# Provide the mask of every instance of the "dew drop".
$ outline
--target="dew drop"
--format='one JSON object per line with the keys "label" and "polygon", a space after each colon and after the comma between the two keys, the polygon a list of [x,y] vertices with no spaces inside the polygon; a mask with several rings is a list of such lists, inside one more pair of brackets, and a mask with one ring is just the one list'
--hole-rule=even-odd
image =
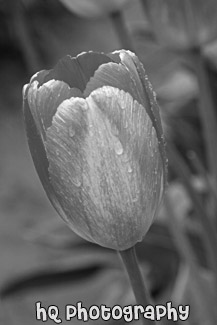
{"label": "dew drop", "polygon": [[135,195],[132,199],[132,203],[133,201],[134,203],[138,201],[139,197],[139,190],[137,189],[135,193]]}
{"label": "dew drop", "polygon": [[131,80],[134,86],[136,87],[137,85],[135,80],[131,75]]}
{"label": "dew drop", "polygon": [[132,173],[133,170],[131,166],[129,164],[127,171],[129,172],[127,173]]}
{"label": "dew drop", "polygon": [[115,151],[117,155],[122,155],[123,153],[123,147],[120,141],[118,139],[115,143]]}
{"label": "dew drop", "polygon": [[80,187],[81,186],[81,182],[80,179],[76,178],[74,178],[73,177],[72,182],[76,187]]}
{"label": "dew drop", "polygon": [[121,101],[120,106],[123,111],[126,107],[125,102],[123,101]]}
{"label": "dew drop", "polygon": [[153,91],[153,89],[152,85],[148,80],[148,85],[150,90]]}
{"label": "dew drop", "polygon": [[160,193],[160,197],[162,197],[164,190],[164,176],[162,172],[161,176],[161,180]]}
{"label": "dew drop", "polygon": [[70,138],[73,138],[75,134],[75,131],[73,127],[71,126],[69,129],[69,134]]}

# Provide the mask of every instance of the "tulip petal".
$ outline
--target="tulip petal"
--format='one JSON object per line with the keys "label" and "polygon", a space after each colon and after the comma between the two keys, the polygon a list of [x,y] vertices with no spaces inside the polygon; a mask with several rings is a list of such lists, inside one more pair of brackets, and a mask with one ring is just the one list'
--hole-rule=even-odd
{"label": "tulip petal", "polygon": [[141,92],[140,89],[133,78],[131,73],[123,64],[111,63],[103,64],[96,70],[94,75],[87,84],[86,88],[84,92],[84,97],[88,97],[94,89],[100,88],[104,86],[111,86],[117,88],[126,92],[127,93],[131,94],[131,96],[141,104],[144,102],[143,95],[143,88]]}
{"label": "tulip petal", "polygon": [[59,201],[65,212],[68,219],[72,219],[74,221],[69,222],[69,227],[72,223],[76,225],[72,228],[76,233],[81,235],[85,239],[90,239],[92,232],[84,209],[85,203],[81,201],[81,190],[83,167],[82,163],[83,159],[83,143],[87,130],[85,108],[86,110],[87,105],[85,100],[81,98],[73,98],[64,101],[59,107],[53,119],[52,125],[46,132],[47,139],[46,144],[47,155],[49,162],[49,169],[50,177]]}
{"label": "tulip petal", "polygon": [[82,237],[98,243],[103,246],[121,250],[126,249],[134,245],[137,241],[141,240],[149,228],[160,196],[159,183],[161,184],[162,166],[157,137],[150,118],[143,106],[133,99],[130,94],[116,88],[106,86],[92,92],[88,99],[72,98],[63,102],[58,108],[51,125],[46,132],[46,149],[49,162],[49,171],[52,184],[62,208],[67,216],[69,226]]}
{"label": "tulip petal", "polygon": [[95,71],[101,64],[106,63],[112,61],[109,57],[104,54],[91,52],[83,53],[74,58],[69,55],[60,60],[56,66],[49,73],[45,78],[45,82],[52,79],[61,80],[68,84],[72,88],[78,88],[83,92],[85,88],[87,83],[92,75],[93,75]]}
{"label": "tulip petal", "polygon": [[[137,58],[135,54],[129,51],[125,51],[121,50],[119,53],[122,62],[130,72],[134,81],[134,83],[137,88],[142,95],[143,102],[142,103],[150,117],[155,127],[156,125],[155,121],[156,117],[153,115],[152,110],[152,106],[150,105],[150,101],[153,102],[153,95],[152,93],[152,98],[150,98],[149,94],[144,87],[142,83],[145,80],[148,85],[150,85],[148,78],[145,72],[144,68],[143,67],[142,75],[143,79],[139,79],[142,77],[139,75],[139,71],[137,71],[137,67],[134,62],[133,58]],[[160,118],[159,111],[157,103],[156,102],[156,106],[155,110],[157,110],[156,115],[158,115],[160,122]],[[151,90],[153,92],[152,87]],[[150,86],[149,89],[150,91]]]}
{"label": "tulip petal", "polygon": [[[132,82],[134,86],[133,88],[134,94],[135,92],[135,88],[137,93],[140,100],[133,95],[134,99],[138,100],[143,106],[146,101],[148,100],[147,95],[144,91],[142,81],[138,72],[135,64],[133,58],[135,57],[137,58],[135,54],[132,52],[128,50],[118,50],[120,51],[116,51],[111,54],[113,57],[113,55],[118,56],[121,63],[129,73],[131,80],[131,84]],[[143,78],[148,79],[144,69],[143,70]],[[145,105],[145,109],[149,110],[149,105]],[[150,115],[149,111],[148,114]]]}
{"label": "tulip petal", "polygon": [[[110,87],[104,87],[93,92],[90,96],[97,106],[105,115],[104,119],[108,118],[112,129],[116,129],[117,136],[123,148],[123,153],[119,156],[122,156],[125,162],[125,155],[132,164],[136,161],[135,171],[137,168],[139,172],[137,175],[136,183],[140,184],[139,189],[142,189],[142,198],[140,202],[143,208],[143,212],[148,219],[153,221],[153,210],[155,214],[156,201],[161,200],[163,169],[163,165],[160,153],[160,148],[155,128],[154,128],[151,120],[144,107],[123,91]],[[150,206],[150,202],[152,202],[151,210],[147,212],[147,207]],[[135,194],[138,189],[136,185],[134,186]],[[127,188],[126,183],[125,185],[125,191]],[[131,187],[133,188],[133,183],[131,183]],[[126,199],[122,201],[126,203]]]}
{"label": "tulip petal", "polygon": [[164,184],[166,183],[167,175],[167,159],[165,146],[165,142],[163,132],[160,115],[159,108],[158,104],[156,100],[156,96],[154,92],[151,84],[145,74],[145,72],[144,68],[142,64],[135,55],[131,55],[134,62],[139,75],[142,82],[144,91],[146,95],[145,97],[149,99],[150,100],[146,100],[145,106],[150,117],[152,121],[156,131],[159,143],[159,147],[161,155],[163,165],[164,169]]}
{"label": "tulip petal", "polygon": [[71,88],[65,83],[61,81],[54,80],[50,80],[42,85],[42,86],[38,88],[38,81],[33,81],[28,90],[28,99],[30,108],[36,124],[37,124],[38,129],[42,134],[43,139],[47,138],[46,137],[46,132],[47,128],[51,125],[52,119],[60,103],[67,99],[71,97],[82,97],[80,90],[75,88]]}
{"label": "tulip petal", "polygon": [[[131,79],[132,79],[135,86],[143,100],[143,105],[145,98],[143,88],[140,78],[140,77],[137,70],[133,60],[132,59],[131,55],[133,55],[135,54],[129,51],[124,51],[122,50],[118,52],[121,60],[121,63],[124,65],[131,75]],[[145,72],[144,70],[144,74],[145,76]],[[146,77],[147,79],[147,74]]]}
{"label": "tulip petal", "polygon": [[46,193],[50,201],[58,213],[63,217],[64,213],[57,199],[51,183],[50,183],[48,171],[49,164],[47,158],[42,138],[41,137],[40,132],[37,127],[31,111],[27,100],[24,99],[24,103],[23,107],[25,123],[26,130],[28,142],[32,158],[37,172]]}

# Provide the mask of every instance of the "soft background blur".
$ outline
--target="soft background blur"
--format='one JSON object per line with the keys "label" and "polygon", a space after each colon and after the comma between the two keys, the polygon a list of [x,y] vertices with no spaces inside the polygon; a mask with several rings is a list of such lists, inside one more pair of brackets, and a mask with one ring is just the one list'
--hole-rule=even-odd
{"label": "soft background blur", "polygon": [[[0,309],[0,324],[7,325],[36,324],[34,305],[36,301],[42,301],[42,306],[57,305],[60,309],[60,316],[63,320],[64,306],[80,301],[87,307],[94,304],[119,305],[135,304],[134,298],[118,257],[113,252],[88,243],[74,235],[59,218],[47,199],[34,168],[27,145],[22,114],[22,87],[36,71],[50,68],[63,56],[67,54],[74,56],[81,52],[90,50],[108,52],[122,48],[113,25],[108,16],[93,19],[81,18],[68,11],[59,1],[49,0],[0,0],[0,169],[0,292],[1,296]],[[197,212],[187,191],[175,169],[170,165],[168,190],[169,206],[162,205],[157,219],[143,243],[137,245],[138,256],[149,287],[156,303],[191,304],[191,315],[186,324],[214,325],[212,313],[216,303],[213,292],[214,282],[213,275],[208,266],[207,255],[201,233],[201,225],[197,217]],[[197,110],[198,87],[196,78],[192,69],[188,69],[184,56],[167,50],[156,44],[139,1],[134,0],[124,9],[123,13],[126,25],[132,37],[133,46],[135,51],[144,64],[162,107],[161,111],[166,136],[175,145],[190,168],[190,183],[201,201],[206,199],[208,191],[205,174],[200,174],[193,164],[195,151],[204,167],[205,162],[200,123]],[[217,53],[215,41],[205,49],[209,61],[208,70],[214,93],[217,83],[216,73]],[[61,323],[80,324],[77,320]],[[175,214],[175,223],[169,219]],[[45,324],[54,324],[52,320]],[[104,323],[100,320],[94,324]],[[165,319],[163,325],[168,323]],[[177,238],[181,232],[181,238]]]}

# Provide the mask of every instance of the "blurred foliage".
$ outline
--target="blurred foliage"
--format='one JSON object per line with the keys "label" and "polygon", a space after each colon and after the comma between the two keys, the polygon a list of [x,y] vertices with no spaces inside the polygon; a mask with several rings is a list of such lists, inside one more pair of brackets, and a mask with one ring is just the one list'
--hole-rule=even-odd
{"label": "blurred foliage", "polygon": [[[2,259],[0,272],[1,276],[0,289],[3,308],[5,312],[0,314],[0,324],[36,324],[34,305],[36,301],[41,301],[43,306],[58,305],[62,313],[66,304],[74,304],[80,300],[87,307],[93,304],[126,305],[135,303],[127,278],[123,276],[121,263],[115,253],[84,241],[68,230],[49,205],[34,173],[24,140],[23,127],[17,108],[21,108],[21,87],[29,78],[31,74],[42,68],[49,68],[60,57],[67,53],[74,55],[85,50],[111,51],[120,47],[109,19],[85,20],[70,14],[58,1],[48,0],[23,0],[18,1],[0,0],[1,91],[0,103],[2,118],[0,124],[1,137],[0,142],[2,158],[0,166],[3,187],[0,192],[0,211],[1,215],[0,250]],[[191,313],[187,325],[216,325],[216,275],[212,270],[207,242],[207,235],[199,215],[212,223],[216,235],[216,190],[207,168],[201,123],[198,113],[198,97],[199,91],[196,75],[184,53],[178,53],[158,44],[137,0],[123,13],[137,53],[143,62],[158,97],[160,103],[165,133],[169,144],[175,151],[169,151],[169,177],[167,194],[157,219],[143,242],[137,245],[137,251],[141,266],[155,302],[163,304],[172,300],[174,305],[191,304]],[[205,55],[211,90],[217,107],[216,87],[217,83],[217,44],[213,42],[202,49]],[[72,324],[80,323],[74,319]],[[94,324],[103,324],[100,320]],[[165,319],[163,325],[168,323]]]}
{"label": "blurred foliage", "polygon": [[74,1],[68,0],[60,0],[66,7],[67,8],[72,12],[77,14],[88,18],[92,18],[106,15],[112,12],[116,12],[117,11],[122,10],[129,0],[110,0],[109,2],[106,0],[72,0]]}

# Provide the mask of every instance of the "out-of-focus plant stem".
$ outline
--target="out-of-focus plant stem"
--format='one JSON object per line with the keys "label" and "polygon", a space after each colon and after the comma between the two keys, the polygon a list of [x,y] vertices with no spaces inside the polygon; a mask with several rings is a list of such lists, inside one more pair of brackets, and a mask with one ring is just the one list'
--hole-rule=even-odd
{"label": "out-of-focus plant stem", "polygon": [[[169,160],[172,166],[183,183],[187,190],[194,206],[195,210],[197,214],[200,219],[202,227],[204,231],[204,242],[206,246],[208,256],[211,268],[216,276],[217,274],[217,260],[216,256],[217,248],[217,237],[215,224],[212,221],[208,216],[201,201],[191,183],[191,173],[186,163],[172,143],[168,142],[168,152]],[[216,290],[217,288],[217,276],[216,278]]]}
{"label": "out-of-focus plant stem", "polygon": [[[144,310],[147,305],[153,304],[150,295],[147,288],[146,287],[141,272],[139,268],[138,261],[136,255],[135,246],[123,251],[119,252],[121,258],[128,274],[131,285],[138,305],[140,305],[144,306]],[[151,325],[155,324],[155,322],[151,320],[143,318],[143,324],[146,325]]]}
{"label": "out-of-focus plant stem", "polygon": [[210,84],[207,68],[206,61],[201,50],[199,49],[195,49],[190,52],[190,58],[196,73],[198,81],[199,89],[199,107],[201,122],[203,128],[204,138],[205,142],[206,154],[209,170],[214,180],[215,188],[217,185],[217,117],[216,110],[213,99]]}
{"label": "out-of-focus plant stem", "polygon": [[213,296],[211,293],[207,294],[209,292],[208,288],[205,288],[203,283],[199,275],[200,269],[195,262],[196,258],[188,237],[186,235],[183,228],[183,225],[179,219],[176,214],[176,210],[173,206],[170,200],[168,195],[165,196],[164,202],[167,213],[169,218],[168,222],[168,226],[171,234],[173,238],[174,242],[181,257],[189,267],[191,272],[191,278],[195,289],[194,291],[200,301],[200,305],[203,310],[202,312],[204,316],[204,320],[208,320],[208,319],[212,318],[212,323],[217,323],[217,313],[214,312],[215,309],[213,308],[212,299],[215,294],[215,290],[213,287]]}
{"label": "out-of-focus plant stem", "polygon": [[129,32],[125,23],[122,12],[121,11],[117,11],[110,14],[110,18],[114,27],[116,33],[118,37],[120,44],[124,50],[130,50],[134,52],[134,48],[132,42],[132,40],[129,34]]}
{"label": "out-of-focus plant stem", "polygon": [[29,28],[24,11],[22,4],[20,1],[11,2],[12,14],[12,23],[14,26],[15,35],[16,37],[26,63],[29,73],[31,74],[41,69],[41,65],[36,51],[33,44],[31,37],[30,38]]}

